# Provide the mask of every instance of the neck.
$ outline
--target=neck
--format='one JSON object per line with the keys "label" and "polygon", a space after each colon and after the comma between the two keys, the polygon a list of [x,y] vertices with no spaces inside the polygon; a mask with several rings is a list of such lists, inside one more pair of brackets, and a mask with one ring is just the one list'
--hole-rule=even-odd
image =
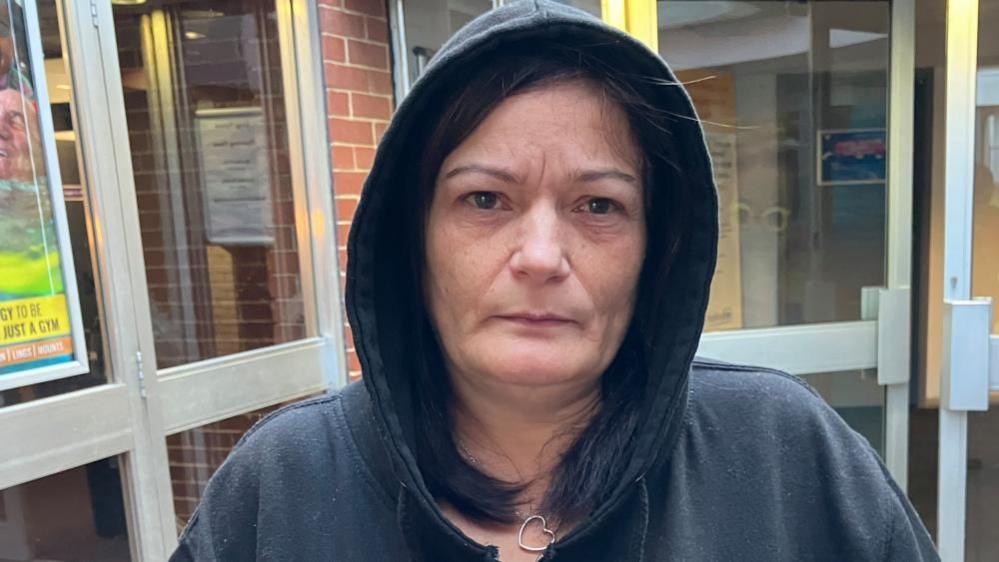
{"label": "neck", "polygon": [[527,485],[525,502],[530,503],[544,494],[549,482],[547,477],[596,411],[600,401],[600,379],[581,384],[540,387],[482,383],[455,376],[452,380],[453,391],[452,415],[456,442],[464,454],[471,456],[484,472],[505,481]]}

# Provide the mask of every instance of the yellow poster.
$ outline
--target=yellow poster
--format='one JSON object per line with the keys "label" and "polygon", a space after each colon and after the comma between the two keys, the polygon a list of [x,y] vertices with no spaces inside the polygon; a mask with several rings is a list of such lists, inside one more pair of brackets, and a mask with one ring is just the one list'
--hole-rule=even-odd
{"label": "yellow poster", "polygon": [[46,149],[54,153],[51,119],[43,132],[42,110],[48,111],[44,89],[44,73],[36,70],[42,60],[32,60],[27,35],[38,31],[37,22],[29,23],[19,2],[0,2],[0,390],[86,372],[86,366],[76,358],[83,355],[75,346],[74,334],[82,334],[75,297],[75,281],[58,170],[47,168]]}

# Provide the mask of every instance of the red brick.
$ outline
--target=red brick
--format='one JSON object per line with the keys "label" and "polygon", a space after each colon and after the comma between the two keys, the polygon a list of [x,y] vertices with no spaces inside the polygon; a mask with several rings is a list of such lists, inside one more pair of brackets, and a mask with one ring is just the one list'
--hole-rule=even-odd
{"label": "red brick", "polygon": [[350,105],[349,94],[342,92],[328,92],[327,110],[331,116],[342,117],[350,117]]}
{"label": "red brick", "polygon": [[[359,195],[362,190],[364,182],[368,176],[367,172],[336,172],[334,175],[334,189],[336,194],[341,195]],[[347,217],[343,217],[339,220],[347,220]]]}
{"label": "red brick", "polygon": [[364,13],[368,15],[380,17],[385,17],[385,0],[344,0],[344,7],[348,10]]}
{"label": "red brick", "polygon": [[333,63],[326,63],[324,66],[326,83],[328,87],[364,92],[369,91],[370,86],[369,71],[362,69],[351,67]]}
{"label": "red brick", "polygon": [[334,169],[352,170],[355,168],[354,151],[351,147],[334,146],[332,149],[332,159]]}
{"label": "red brick", "polygon": [[375,150],[371,148],[356,147],[353,149],[355,166],[359,169],[366,170],[370,170],[374,161]]}
{"label": "red brick", "polygon": [[388,123],[375,123],[374,128],[375,144],[379,143],[384,135],[386,128],[387,130]]}
{"label": "red brick", "polygon": [[373,71],[368,71],[369,85],[368,91],[371,93],[385,95],[392,95],[392,81],[390,72]]}
{"label": "red brick", "polygon": [[389,43],[388,37],[389,31],[388,23],[386,20],[372,17],[365,17],[366,23],[367,39],[387,44]]}
{"label": "red brick", "polygon": [[[337,220],[343,221],[352,220],[353,215],[356,210],[358,202],[356,199],[348,199],[337,197],[336,200],[336,212]],[[336,189],[336,184],[334,184],[334,189]]]}
{"label": "red brick", "polygon": [[345,41],[343,38],[330,36],[323,36],[323,56],[324,60],[329,60],[337,62],[346,62],[346,52]]}
{"label": "red brick", "polygon": [[359,360],[355,351],[350,351],[347,353],[348,365],[349,370],[354,371],[358,371],[362,368]]}
{"label": "red brick", "polygon": [[[338,249],[338,258],[340,266],[341,271],[346,271],[347,266],[348,262],[347,252],[342,249]],[[341,284],[341,293],[343,293],[344,286],[342,281]]]}
{"label": "red brick", "polygon": [[388,69],[388,62],[387,45],[382,45],[362,42],[351,39],[347,41],[348,59],[351,64],[382,69]]}
{"label": "red brick", "polygon": [[371,124],[366,122],[353,121],[334,117],[329,119],[330,137],[336,142],[351,144],[373,145],[374,141]]}
{"label": "red brick", "polygon": [[349,238],[350,224],[337,224],[337,243],[342,246],[346,244]]}
{"label": "red brick", "polygon": [[338,7],[342,7],[342,0],[319,0],[319,5],[322,6]]}
{"label": "red brick", "polygon": [[391,115],[391,107],[390,100],[386,97],[379,97],[356,93],[351,93],[351,104],[354,117],[362,117],[385,120],[389,119]]}
{"label": "red brick", "polygon": [[366,37],[365,24],[363,15],[350,14],[337,10],[323,10],[323,17],[321,24],[323,32],[343,37],[348,37],[361,39]]}

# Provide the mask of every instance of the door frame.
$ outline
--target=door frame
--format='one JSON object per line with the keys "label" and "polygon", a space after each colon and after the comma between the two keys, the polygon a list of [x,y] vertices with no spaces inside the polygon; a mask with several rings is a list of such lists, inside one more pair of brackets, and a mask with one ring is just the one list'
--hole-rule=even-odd
{"label": "door frame", "polygon": [[990,299],[976,299],[972,291],[975,165],[978,66],[979,0],[947,0],[946,33],[946,125],[944,211],[943,324],[942,361],[940,379],[937,518],[937,543],[942,560],[949,562],[963,562],[966,552],[968,412],[989,410],[991,392],[999,391],[999,335],[991,334],[994,309]]}
{"label": "door frame", "polygon": [[[83,183],[91,225],[91,237],[110,380],[106,384],[0,409],[0,434],[31,435],[31,439],[11,439],[0,462],[0,490],[109,457],[119,457],[132,558],[136,560],[165,560],[177,545],[177,533],[166,439],[170,434],[340,386],[347,382],[341,291],[326,120],[307,117],[326,114],[318,5],[311,0],[275,0],[281,52],[295,211],[307,337],[294,342],[157,371],[152,325],[111,2],[55,0],[73,95],[72,110]],[[37,0],[25,0],[32,10]]]}

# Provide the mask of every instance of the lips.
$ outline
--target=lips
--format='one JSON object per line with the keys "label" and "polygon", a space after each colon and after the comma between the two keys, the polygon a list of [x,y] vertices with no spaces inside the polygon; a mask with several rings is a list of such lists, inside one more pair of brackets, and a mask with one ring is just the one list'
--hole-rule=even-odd
{"label": "lips", "polygon": [[496,316],[500,319],[526,326],[537,327],[554,327],[563,326],[575,323],[573,319],[556,314],[544,312],[515,312]]}

